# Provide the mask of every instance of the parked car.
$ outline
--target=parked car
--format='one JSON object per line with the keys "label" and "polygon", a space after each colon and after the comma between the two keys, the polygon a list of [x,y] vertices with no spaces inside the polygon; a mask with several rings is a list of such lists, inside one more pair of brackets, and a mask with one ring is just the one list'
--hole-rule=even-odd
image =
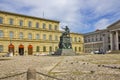
{"label": "parked car", "polygon": [[99,51],[95,51],[92,53],[97,54],[103,54],[103,52]]}

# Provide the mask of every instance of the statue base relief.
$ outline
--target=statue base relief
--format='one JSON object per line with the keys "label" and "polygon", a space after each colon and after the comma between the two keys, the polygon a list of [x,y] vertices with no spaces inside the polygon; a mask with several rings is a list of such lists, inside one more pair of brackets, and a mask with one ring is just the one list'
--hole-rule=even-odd
{"label": "statue base relief", "polygon": [[58,49],[55,53],[54,55],[58,55],[59,57],[59,55],[64,56],[74,56],[75,54],[75,52],[71,49]]}

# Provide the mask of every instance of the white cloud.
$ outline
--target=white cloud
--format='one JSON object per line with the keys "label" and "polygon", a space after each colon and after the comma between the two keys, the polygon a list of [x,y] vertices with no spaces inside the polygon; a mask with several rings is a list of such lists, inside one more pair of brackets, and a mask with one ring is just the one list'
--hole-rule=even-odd
{"label": "white cloud", "polygon": [[95,25],[94,25],[96,30],[99,29],[105,29],[109,24],[110,26],[110,23],[108,19],[103,19],[99,20],[98,23],[97,21]]}
{"label": "white cloud", "polygon": [[[84,0],[11,0],[4,0],[4,2],[0,3],[0,9],[6,10],[14,12],[23,13],[27,15],[30,15],[39,17],[43,17],[43,11],[44,13],[44,17],[50,19],[58,20],[62,23],[60,24],[63,28],[63,26],[68,25],[72,31],[77,32],[83,32],[91,30],[91,29],[102,28],[106,27],[106,23],[107,24],[113,21],[110,20],[115,20],[120,18],[115,16],[114,15],[120,15],[120,13],[118,13],[120,10],[120,1],[118,0]],[[111,18],[106,18],[105,14],[106,15],[110,14],[113,13],[113,16]],[[100,17],[105,16],[102,18]],[[28,9],[29,7],[29,11]],[[112,18],[113,17],[114,16],[114,18]],[[99,22],[96,22],[97,21]]]}

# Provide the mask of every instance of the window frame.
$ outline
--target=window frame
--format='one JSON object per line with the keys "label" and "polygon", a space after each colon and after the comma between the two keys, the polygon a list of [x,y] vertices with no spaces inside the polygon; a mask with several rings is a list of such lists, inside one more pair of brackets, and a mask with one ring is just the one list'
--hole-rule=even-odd
{"label": "window frame", "polygon": [[12,31],[10,31],[9,34],[10,39],[13,39],[14,37],[14,32]]}
{"label": "window frame", "polygon": [[4,46],[2,45],[0,45],[0,53],[3,52],[4,48]]}
{"label": "window frame", "polygon": [[3,24],[3,17],[0,17],[0,24]]}
{"label": "window frame", "polygon": [[23,39],[24,35],[23,37],[23,32],[20,32],[19,34],[19,38],[22,39]]}
{"label": "window frame", "polygon": [[9,19],[9,24],[12,25],[14,25],[14,19],[12,18]]}
{"label": "window frame", "polygon": [[4,34],[3,30],[0,30],[0,37],[1,39],[4,35]]}
{"label": "window frame", "polygon": [[28,39],[31,40],[32,40],[32,33],[28,33]]}
{"label": "window frame", "polygon": [[19,26],[21,26],[22,28],[23,24],[23,20],[20,20],[19,22]]}
{"label": "window frame", "polygon": [[31,28],[32,26],[32,21],[28,21],[28,27]]}

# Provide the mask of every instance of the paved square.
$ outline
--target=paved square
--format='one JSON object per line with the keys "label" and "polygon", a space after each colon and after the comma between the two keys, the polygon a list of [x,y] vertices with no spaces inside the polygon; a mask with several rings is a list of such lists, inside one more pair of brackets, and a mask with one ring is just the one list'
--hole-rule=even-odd
{"label": "paved square", "polygon": [[[29,67],[33,67],[35,68],[37,72],[43,73],[44,74],[49,76],[45,76],[43,75],[37,74],[37,80],[60,80],[58,79],[65,80],[119,80],[120,78],[120,54],[113,54],[99,55],[95,54],[97,55],[88,55],[70,56],[23,56],[7,57],[9,58],[4,57],[0,57],[0,78],[3,77],[19,73],[27,71],[27,70]],[[18,77],[12,77],[8,79],[7,78],[2,80],[26,80],[26,75],[22,75]],[[49,77],[50,76],[52,77]]]}

